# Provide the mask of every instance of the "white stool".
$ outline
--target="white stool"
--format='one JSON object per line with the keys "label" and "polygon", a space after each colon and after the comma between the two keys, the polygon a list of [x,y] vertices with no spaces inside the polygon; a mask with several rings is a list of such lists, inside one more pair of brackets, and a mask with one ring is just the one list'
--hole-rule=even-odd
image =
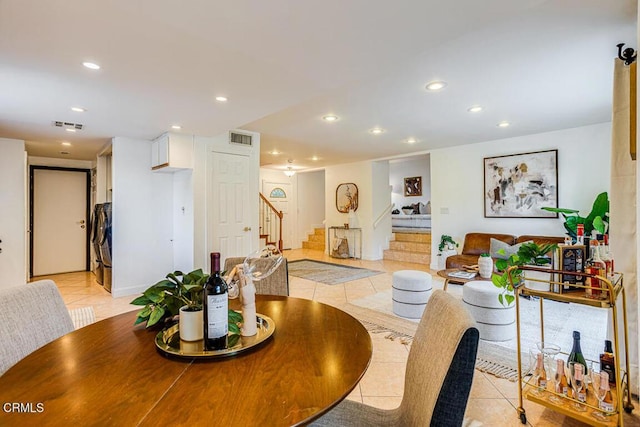
{"label": "white stool", "polygon": [[427,302],[432,292],[432,278],[430,274],[422,271],[406,270],[402,270],[393,273],[393,287],[392,291],[393,307],[393,312],[398,316],[415,319],[420,319],[424,311]]}
{"label": "white stool", "polygon": [[498,299],[501,289],[494,286],[492,282],[488,281],[470,281],[463,285],[463,301],[467,309],[472,315],[476,321],[481,339],[489,341],[507,341],[513,339],[516,333],[515,322],[515,303],[513,302],[507,306],[503,306]]}

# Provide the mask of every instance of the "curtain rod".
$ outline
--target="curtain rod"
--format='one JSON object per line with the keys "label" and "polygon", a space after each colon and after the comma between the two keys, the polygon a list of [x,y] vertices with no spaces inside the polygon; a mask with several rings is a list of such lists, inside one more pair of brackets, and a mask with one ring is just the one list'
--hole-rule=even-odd
{"label": "curtain rod", "polygon": [[629,65],[633,63],[637,58],[637,53],[634,54],[634,49],[632,48],[627,48],[623,50],[622,47],[626,44],[624,43],[619,43],[621,44],[617,44],[618,50],[618,58],[624,61],[625,65]]}

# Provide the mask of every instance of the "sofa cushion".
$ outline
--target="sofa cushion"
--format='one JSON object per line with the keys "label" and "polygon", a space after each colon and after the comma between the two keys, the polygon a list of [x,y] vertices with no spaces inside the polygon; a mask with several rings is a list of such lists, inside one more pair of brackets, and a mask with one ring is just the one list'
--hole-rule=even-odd
{"label": "sofa cushion", "polygon": [[[532,243],[534,240],[525,241],[512,245],[496,239],[492,238],[490,240],[490,256],[494,259],[508,259],[511,255],[516,254],[521,246],[526,243]],[[504,253],[500,252],[504,249]]]}
{"label": "sofa cushion", "polygon": [[564,243],[564,237],[550,236],[540,236],[528,235],[519,236],[516,240],[516,243],[519,243],[527,241],[532,241],[539,245],[550,244],[560,244]]}
{"label": "sofa cushion", "polygon": [[465,237],[462,254],[467,255],[474,255],[478,256],[483,253],[490,253],[490,239],[493,238],[512,245],[516,242],[516,236],[504,234],[480,233],[468,233]]}

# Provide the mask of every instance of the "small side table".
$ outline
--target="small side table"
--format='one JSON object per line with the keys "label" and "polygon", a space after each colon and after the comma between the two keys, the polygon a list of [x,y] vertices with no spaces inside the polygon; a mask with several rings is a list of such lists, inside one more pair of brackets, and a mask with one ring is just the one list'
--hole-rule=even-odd
{"label": "small side table", "polygon": [[446,269],[437,271],[437,275],[445,279],[444,282],[443,289],[446,293],[449,282],[463,285],[468,282],[478,280],[491,280],[489,279],[482,279],[478,273],[474,278],[470,279],[449,276],[450,273],[465,271],[459,268],[453,268],[451,269]]}
{"label": "small side table", "polygon": [[335,248],[333,244],[337,237],[346,239],[349,246],[349,258],[361,259],[362,255],[362,228],[346,228],[343,226],[332,226],[327,229],[329,230],[328,237],[328,245],[329,255],[333,257],[332,253]]}

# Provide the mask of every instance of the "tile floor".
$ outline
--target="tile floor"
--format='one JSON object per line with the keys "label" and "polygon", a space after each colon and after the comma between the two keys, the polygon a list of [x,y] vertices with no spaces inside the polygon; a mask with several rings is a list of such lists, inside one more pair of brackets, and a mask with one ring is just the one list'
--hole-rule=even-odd
{"label": "tile floor", "polygon": [[[319,251],[299,249],[285,252],[285,256],[290,260],[306,258],[341,263],[383,271],[383,274],[338,285],[328,285],[290,276],[290,296],[316,300],[328,304],[339,304],[372,295],[391,288],[391,273],[402,269],[429,270],[428,266],[391,261],[340,260],[331,258]],[[372,334],[373,346],[373,358],[366,374],[348,398],[381,408],[393,408],[399,405],[403,392],[404,372],[409,348],[397,341],[391,341],[378,334]],[[465,426],[521,426],[516,410],[518,403],[517,384],[476,371],[466,414]],[[93,305],[97,320],[139,308],[129,304],[133,297],[114,298],[95,282],[93,273],[79,272],[50,276],[38,277],[33,279],[50,278],[57,282],[68,309]],[[578,426],[582,424],[533,403],[525,402],[528,424],[534,426]],[[640,407],[636,401],[633,416],[625,416],[625,425],[640,426]],[[442,282],[433,271],[434,288],[442,288]],[[448,292],[461,293],[461,286],[451,285]]]}

